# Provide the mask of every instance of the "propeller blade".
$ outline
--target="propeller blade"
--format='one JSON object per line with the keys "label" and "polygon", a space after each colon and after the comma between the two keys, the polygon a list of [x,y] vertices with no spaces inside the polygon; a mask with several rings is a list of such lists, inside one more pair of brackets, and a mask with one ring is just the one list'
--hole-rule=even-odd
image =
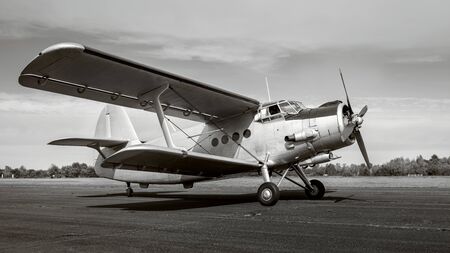
{"label": "propeller blade", "polygon": [[353,123],[349,123],[349,124],[345,126],[344,130],[342,132],[341,137],[342,141],[344,141],[348,139],[349,137],[353,132],[356,126],[357,125]]}
{"label": "propeller blade", "polygon": [[354,132],[357,142],[362,154],[367,165],[369,169],[373,166],[372,165],[369,161],[369,159],[365,146],[362,136],[359,130],[358,130]]}
{"label": "propeller blade", "polygon": [[346,87],[343,76],[341,69],[339,68],[340,75],[344,89],[346,96],[348,106],[350,111],[350,115],[353,115],[353,111],[350,103],[348,94],[346,88]]}
{"label": "propeller blade", "polygon": [[366,113],[368,111],[368,107],[366,104],[361,110],[359,114],[357,114],[361,117],[363,117]]}

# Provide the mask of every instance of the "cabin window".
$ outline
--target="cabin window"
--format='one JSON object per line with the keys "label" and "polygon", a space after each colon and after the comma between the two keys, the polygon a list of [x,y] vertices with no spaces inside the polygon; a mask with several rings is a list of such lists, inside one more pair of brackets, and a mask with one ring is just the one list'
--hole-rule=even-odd
{"label": "cabin window", "polygon": [[211,142],[212,146],[214,146],[214,147],[218,145],[219,143],[218,139],[217,138],[213,138]]}
{"label": "cabin window", "polygon": [[224,144],[227,144],[229,140],[228,136],[226,135],[225,135],[221,138],[221,142]]}
{"label": "cabin window", "polygon": [[233,132],[232,139],[234,141],[238,141],[240,137],[239,133],[235,132],[234,134]]}
{"label": "cabin window", "polygon": [[243,132],[243,135],[245,138],[249,138],[251,135],[251,131],[248,129],[247,129]]}

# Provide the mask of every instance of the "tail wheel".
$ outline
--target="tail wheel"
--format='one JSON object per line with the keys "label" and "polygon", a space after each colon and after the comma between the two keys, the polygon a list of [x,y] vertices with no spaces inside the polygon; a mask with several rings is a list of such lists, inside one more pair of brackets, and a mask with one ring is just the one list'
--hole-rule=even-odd
{"label": "tail wheel", "polygon": [[258,200],[262,205],[269,206],[275,205],[279,199],[280,195],[279,189],[278,189],[277,185],[271,182],[265,182],[259,187],[257,195],[258,195]]}
{"label": "tail wheel", "polygon": [[325,192],[325,188],[323,184],[318,180],[311,180],[310,183],[313,189],[311,190],[306,189],[305,192],[306,196],[307,194],[308,199],[314,200],[318,200],[323,198]]}
{"label": "tail wheel", "polygon": [[132,197],[133,196],[133,192],[132,188],[127,188],[126,191],[126,193],[128,197]]}

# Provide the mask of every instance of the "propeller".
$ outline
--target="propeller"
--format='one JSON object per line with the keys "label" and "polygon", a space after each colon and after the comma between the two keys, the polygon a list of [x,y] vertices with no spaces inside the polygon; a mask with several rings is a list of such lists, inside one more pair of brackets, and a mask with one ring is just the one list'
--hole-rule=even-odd
{"label": "propeller", "polygon": [[359,113],[355,114],[351,106],[350,101],[341,69],[339,69],[341,79],[344,89],[346,95],[347,103],[349,109],[348,122],[341,134],[342,141],[346,140],[353,134],[358,144],[360,150],[369,169],[372,167],[372,164],[370,163],[366,148],[360,131],[361,126],[363,122],[363,117],[368,110],[368,106],[366,104]]}
{"label": "propeller", "polygon": [[356,130],[355,132],[355,136],[359,147],[366,163],[369,169],[373,166],[372,165],[369,160],[369,159],[365,146],[361,133],[359,130]]}
{"label": "propeller", "polygon": [[363,117],[368,110],[368,106],[366,104],[361,110],[359,114],[357,114],[361,117]]}
{"label": "propeller", "polygon": [[342,72],[340,68],[339,69],[341,79],[344,89],[346,96],[347,102],[348,108],[349,106],[350,115],[353,115],[353,111],[351,106],[349,98],[346,87]]}

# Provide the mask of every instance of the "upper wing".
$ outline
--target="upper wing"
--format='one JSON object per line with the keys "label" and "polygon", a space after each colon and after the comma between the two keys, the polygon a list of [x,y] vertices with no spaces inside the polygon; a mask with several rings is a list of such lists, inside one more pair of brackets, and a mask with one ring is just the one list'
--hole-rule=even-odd
{"label": "upper wing", "polygon": [[143,144],[123,149],[105,159],[101,165],[102,167],[111,168],[122,165],[120,168],[159,172],[193,175],[210,176],[212,177],[249,171],[255,171],[262,166],[256,162],[251,162],[230,158],[207,154],[149,145]]}
{"label": "upper wing", "polygon": [[259,106],[259,101],[202,83],[111,55],[74,43],[60,43],[52,46],[42,51],[22,72],[19,78],[19,83],[24,86],[88,99],[135,108],[154,111],[153,103],[148,95],[153,90],[168,83],[171,87],[160,98],[167,115],[198,121],[206,122],[212,119],[222,119],[250,111],[255,111]]}

